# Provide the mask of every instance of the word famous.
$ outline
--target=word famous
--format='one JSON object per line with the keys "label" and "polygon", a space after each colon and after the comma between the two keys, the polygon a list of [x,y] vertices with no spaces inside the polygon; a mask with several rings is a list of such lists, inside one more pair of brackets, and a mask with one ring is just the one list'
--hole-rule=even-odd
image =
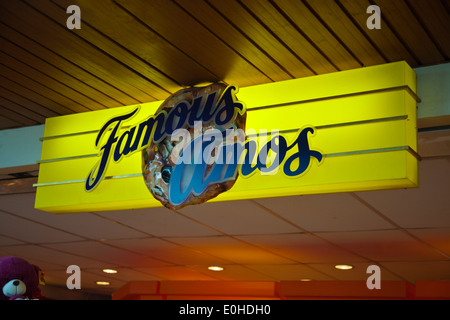
{"label": "word famous", "polygon": [[[320,163],[323,157],[319,151],[311,150],[309,143],[309,135],[314,135],[314,128],[308,127],[298,130],[295,137],[289,141],[277,131],[259,133],[248,129],[246,133],[240,129],[228,129],[238,114],[245,114],[245,105],[236,99],[237,86],[228,86],[219,98],[214,100],[208,97],[202,102],[203,97],[196,98],[191,104],[183,100],[168,112],[164,110],[136,125],[123,128],[139,111],[139,107],[128,113],[111,118],[99,131],[95,144],[99,151],[99,159],[87,177],[85,185],[86,191],[92,191],[103,179],[110,161],[119,162],[122,158],[148,147],[151,141],[157,143],[170,136],[172,141],[184,141],[177,144],[179,156],[172,173],[170,186],[174,189],[170,193],[174,198],[171,202],[180,203],[192,192],[199,194],[207,185],[232,179],[239,173],[244,177],[249,176],[258,171],[264,174],[274,174],[281,167],[285,175],[292,177],[299,176],[309,168],[313,157]],[[213,123],[217,129],[211,129],[203,132],[201,128],[203,123]],[[187,174],[190,178],[190,183],[181,182]],[[196,134],[192,136],[186,127],[193,128]],[[177,190],[181,185],[188,186],[185,190]],[[207,166],[209,174],[205,176]]]}

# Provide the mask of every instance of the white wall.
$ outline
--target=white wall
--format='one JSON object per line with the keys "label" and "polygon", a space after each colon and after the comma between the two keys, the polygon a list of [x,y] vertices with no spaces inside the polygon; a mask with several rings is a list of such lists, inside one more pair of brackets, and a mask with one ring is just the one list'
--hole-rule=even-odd
{"label": "white wall", "polygon": [[42,142],[38,139],[44,136],[44,125],[40,125],[36,126],[32,126],[14,129],[0,130],[0,169],[4,168],[36,165],[36,161],[40,160],[42,144]]}

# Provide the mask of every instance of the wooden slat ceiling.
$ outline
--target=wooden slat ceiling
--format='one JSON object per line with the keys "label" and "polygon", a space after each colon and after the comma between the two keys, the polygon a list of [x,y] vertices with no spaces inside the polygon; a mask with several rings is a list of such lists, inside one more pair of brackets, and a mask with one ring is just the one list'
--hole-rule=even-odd
{"label": "wooden slat ceiling", "polygon": [[[0,0],[0,129],[42,124],[48,117],[161,100],[182,87],[208,81],[223,80],[241,87],[404,60],[414,67],[450,62],[450,0],[444,0],[219,0],[38,0]],[[381,7],[381,30],[370,30],[366,27],[367,9],[371,4]],[[75,4],[81,8],[81,29],[68,30],[66,7]]]}

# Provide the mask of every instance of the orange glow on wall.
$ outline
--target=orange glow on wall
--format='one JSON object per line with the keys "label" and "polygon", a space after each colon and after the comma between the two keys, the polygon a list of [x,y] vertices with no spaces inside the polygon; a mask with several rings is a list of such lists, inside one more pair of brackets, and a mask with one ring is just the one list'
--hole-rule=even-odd
{"label": "orange glow on wall", "polygon": [[140,281],[132,281],[117,290],[112,294],[112,300],[248,300],[307,300],[311,299],[320,300],[342,300],[359,299],[399,300],[434,299],[446,300],[450,299],[450,281],[418,281],[415,286],[405,281],[381,281],[381,290],[369,290],[366,285],[366,281],[284,281],[278,282],[260,281]]}

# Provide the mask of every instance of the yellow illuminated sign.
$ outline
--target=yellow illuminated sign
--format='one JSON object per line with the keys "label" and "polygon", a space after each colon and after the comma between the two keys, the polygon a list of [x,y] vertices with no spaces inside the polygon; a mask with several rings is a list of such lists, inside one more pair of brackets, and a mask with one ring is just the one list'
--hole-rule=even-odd
{"label": "yellow illuminated sign", "polygon": [[[286,153],[276,170],[272,170],[268,173],[263,170],[254,170],[249,166],[242,168],[234,187],[209,201],[221,201],[294,195],[416,187],[418,183],[416,109],[416,74],[404,61],[383,65],[242,88],[237,93],[239,100],[245,102],[247,110],[246,132],[248,141],[255,141],[258,149],[273,138],[273,132],[278,132],[280,138],[275,141],[286,144]],[[118,128],[117,137],[154,115],[162,102],[152,102],[143,104],[57,117],[46,119],[35,208],[55,213],[118,210],[162,206],[151,195],[142,176],[142,157],[140,152],[131,153],[118,161],[110,160],[101,182],[90,193],[85,190],[86,181],[99,160],[99,150],[96,146],[96,140],[103,126],[116,117],[138,111]],[[308,145],[308,167],[299,174],[292,174],[299,165],[300,159],[295,159],[301,145]]]}

